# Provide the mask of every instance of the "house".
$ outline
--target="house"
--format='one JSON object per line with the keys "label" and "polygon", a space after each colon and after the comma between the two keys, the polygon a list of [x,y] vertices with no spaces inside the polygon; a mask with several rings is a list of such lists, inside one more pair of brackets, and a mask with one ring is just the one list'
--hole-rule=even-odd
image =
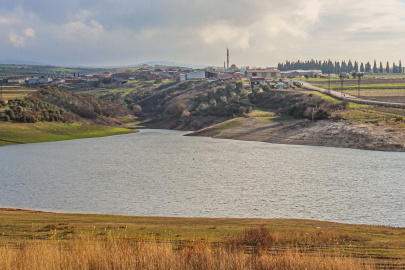
{"label": "house", "polygon": [[244,71],[245,73],[245,77],[249,78],[256,77],[266,78],[270,77],[275,78],[281,77],[281,74],[279,70],[275,69],[266,69],[260,70],[262,69],[258,69],[250,70],[248,69]]}
{"label": "house", "polygon": [[223,80],[233,79],[235,77],[231,74],[216,74],[216,75],[215,77],[220,79]]}
{"label": "house", "polygon": [[83,80],[75,78],[70,78],[72,79],[66,79],[65,82],[67,84],[71,84],[80,82]]}
{"label": "house", "polygon": [[266,79],[263,77],[253,77],[251,78],[250,79],[250,86],[251,88],[258,87],[259,87],[266,84]]}
{"label": "house", "polygon": [[154,74],[157,76],[160,76],[163,72],[164,74],[164,70],[163,70],[159,68],[158,68],[154,70]]}
{"label": "house", "polygon": [[101,77],[106,78],[110,78],[112,75],[112,73],[110,72],[103,72],[98,75]]}
{"label": "house", "polygon": [[10,78],[7,80],[9,84],[17,84],[26,83],[24,82],[30,78],[28,77],[18,77],[16,78]]}
{"label": "house", "polygon": [[59,78],[55,80],[53,80],[52,85],[61,84],[65,82],[65,79]]}

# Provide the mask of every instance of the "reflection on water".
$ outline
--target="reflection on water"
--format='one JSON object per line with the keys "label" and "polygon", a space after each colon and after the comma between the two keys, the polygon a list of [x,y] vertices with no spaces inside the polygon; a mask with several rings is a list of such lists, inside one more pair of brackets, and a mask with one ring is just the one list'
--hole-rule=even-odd
{"label": "reflection on water", "polygon": [[405,227],[405,205],[405,153],[396,153],[320,147],[284,145],[183,136],[184,132],[161,130],[144,130],[140,133],[100,138],[0,147],[0,206],[50,210],[62,212],[73,212],[157,216],[208,217],[287,218],[301,218],[365,224],[381,224]]}

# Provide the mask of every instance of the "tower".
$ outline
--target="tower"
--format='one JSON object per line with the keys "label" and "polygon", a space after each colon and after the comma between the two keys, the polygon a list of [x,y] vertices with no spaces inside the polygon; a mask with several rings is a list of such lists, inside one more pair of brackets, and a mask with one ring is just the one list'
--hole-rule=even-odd
{"label": "tower", "polygon": [[227,69],[229,69],[229,50],[227,47]]}

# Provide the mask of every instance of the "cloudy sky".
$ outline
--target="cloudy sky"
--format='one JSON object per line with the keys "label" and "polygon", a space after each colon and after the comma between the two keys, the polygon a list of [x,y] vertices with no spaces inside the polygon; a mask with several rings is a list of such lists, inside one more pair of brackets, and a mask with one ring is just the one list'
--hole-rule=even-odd
{"label": "cloudy sky", "polygon": [[130,65],[143,62],[159,60],[193,64],[200,64],[221,66],[226,58],[226,49],[228,45],[231,53],[231,62],[239,66],[275,66],[279,61],[319,59],[373,61],[405,61],[405,0],[359,0],[355,1],[343,0],[282,0],[102,0],[72,0],[68,1],[54,0],[0,0],[0,59],[26,60],[57,65],[85,65],[89,66]]}

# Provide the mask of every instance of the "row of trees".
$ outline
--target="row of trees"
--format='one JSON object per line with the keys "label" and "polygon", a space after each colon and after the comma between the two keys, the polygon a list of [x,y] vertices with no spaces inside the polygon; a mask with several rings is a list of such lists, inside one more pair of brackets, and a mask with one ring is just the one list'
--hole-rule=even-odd
{"label": "row of trees", "polygon": [[382,73],[404,73],[404,68],[400,60],[397,66],[394,62],[391,68],[388,61],[385,66],[380,62],[378,66],[375,60],[372,66],[370,62],[364,63],[362,62],[360,63],[356,61],[353,63],[350,59],[346,64],[346,61],[338,62],[332,62],[331,60],[323,61],[313,60],[303,62],[299,60],[295,62],[286,61],[285,63],[279,63],[277,68],[281,71],[296,70],[296,69],[313,70],[311,69],[321,70],[326,75],[330,69],[330,72],[335,74],[344,73],[358,72],[375,73],[373,74]]}

